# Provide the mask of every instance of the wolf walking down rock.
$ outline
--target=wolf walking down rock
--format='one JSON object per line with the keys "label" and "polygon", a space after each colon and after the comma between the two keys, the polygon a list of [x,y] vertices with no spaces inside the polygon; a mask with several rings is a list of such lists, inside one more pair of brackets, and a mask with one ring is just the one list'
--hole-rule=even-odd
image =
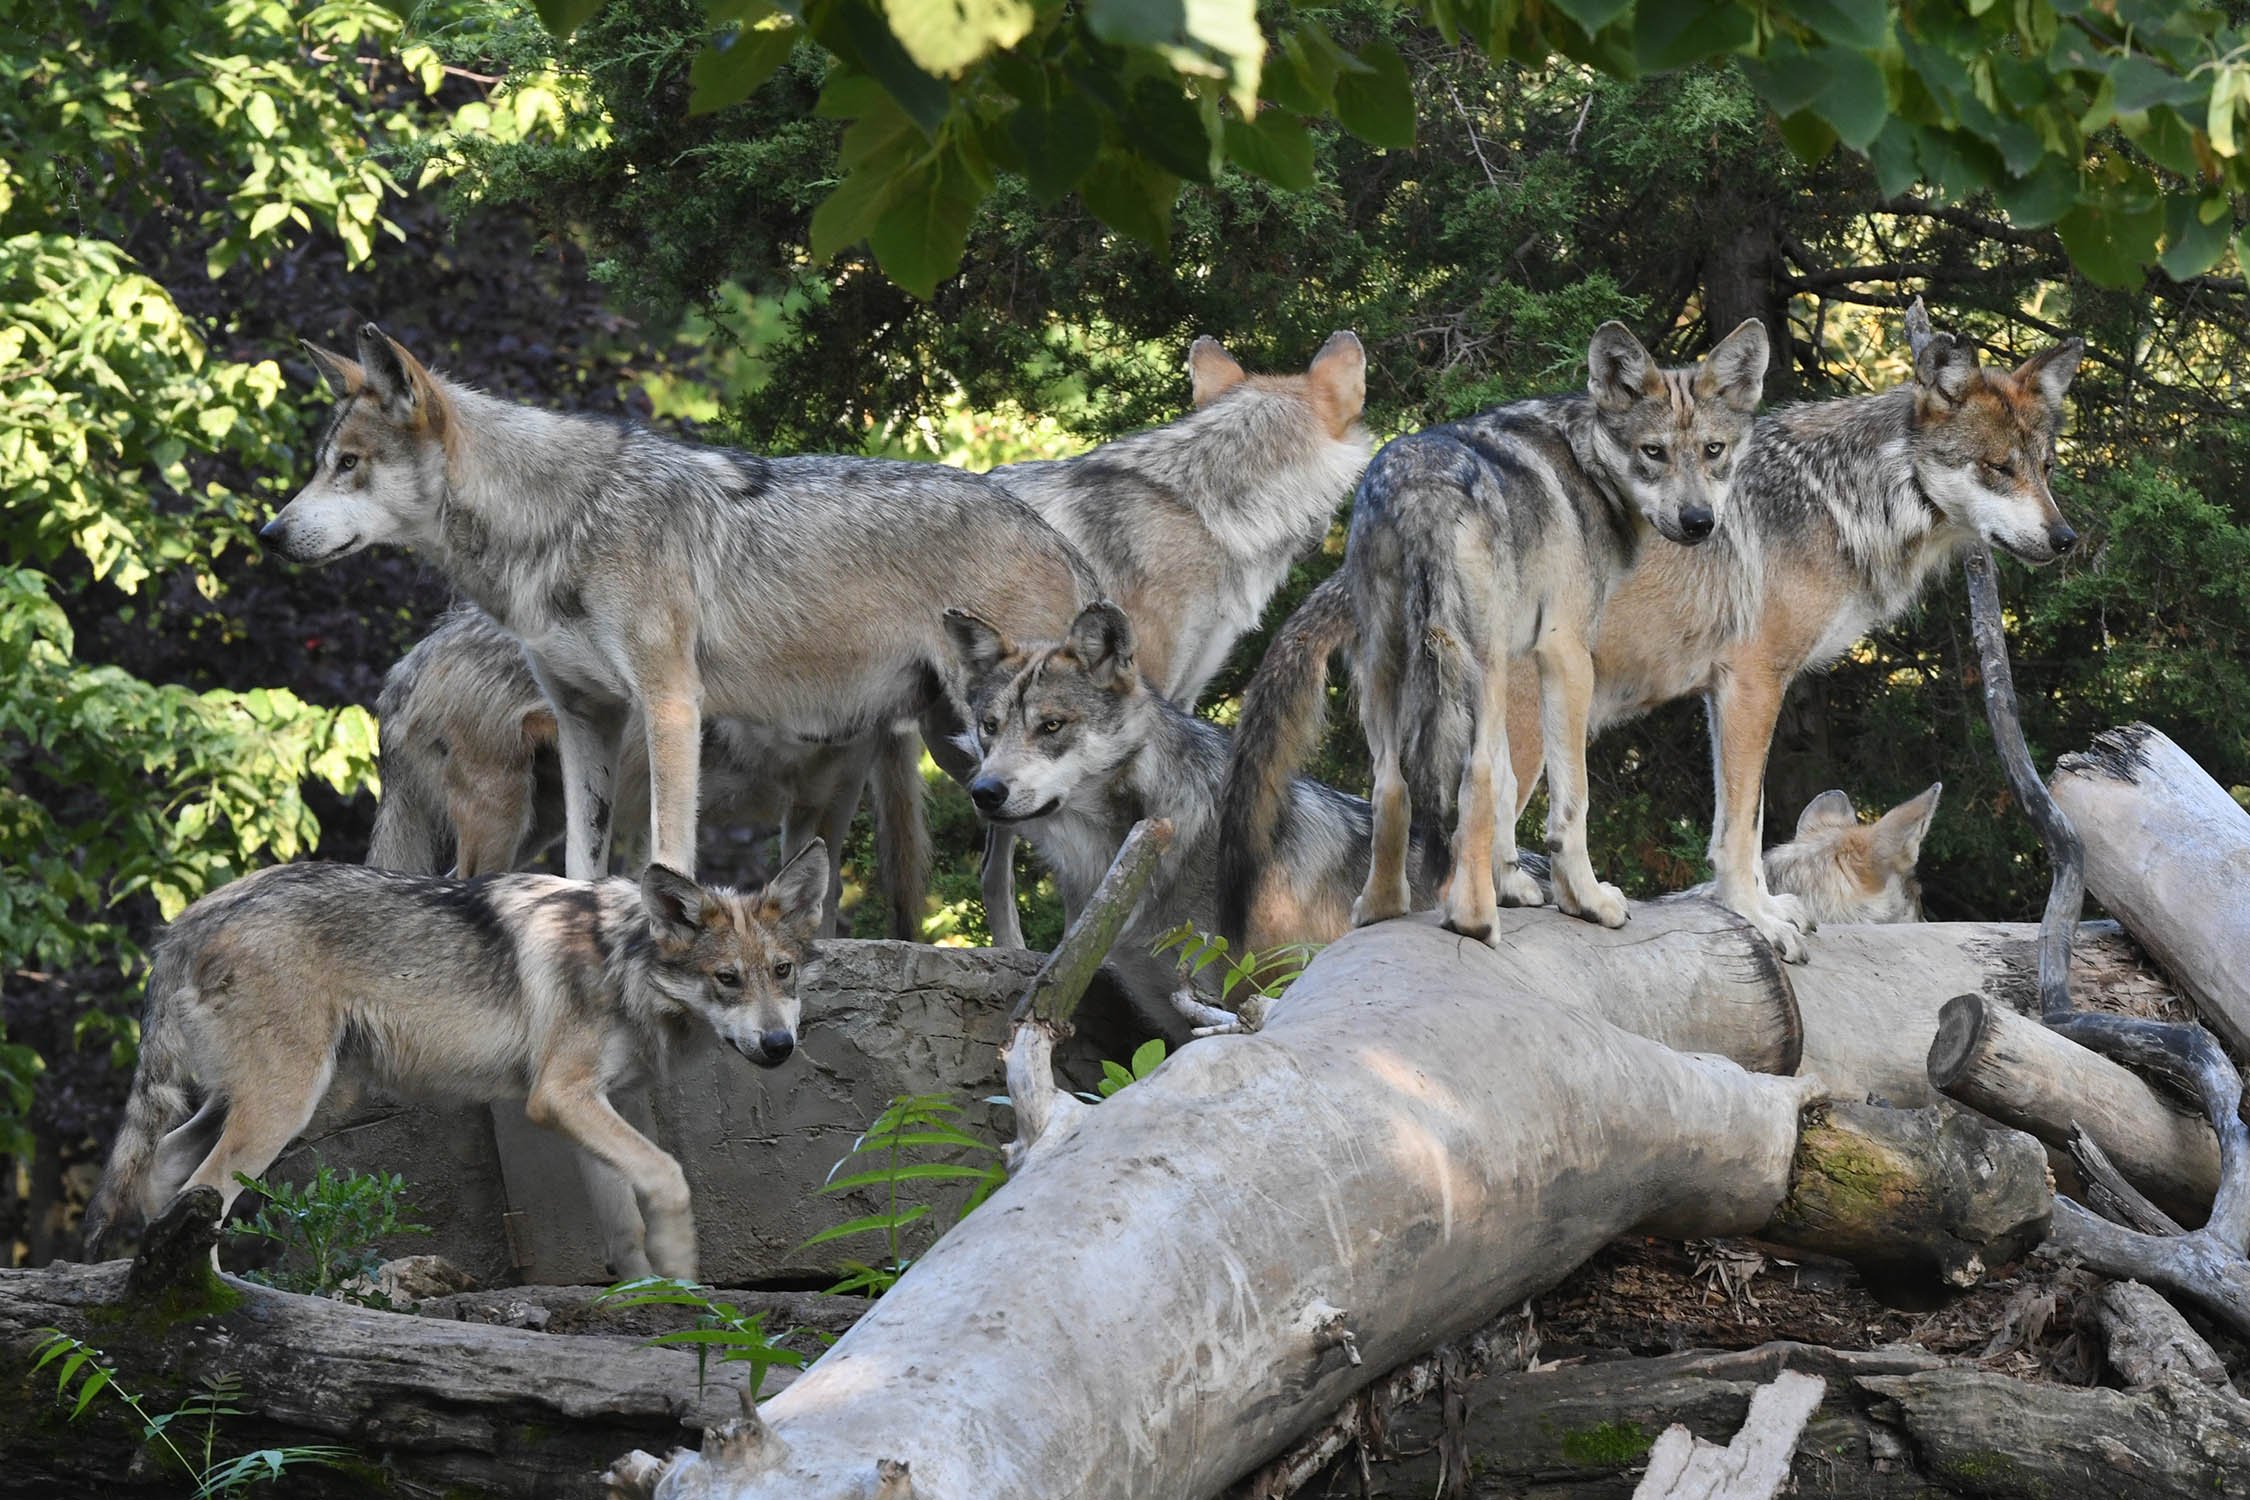
{"label": "wolf walking down rock", "polygon": [[939,616],[946,606],[965,602],[1027,634],[1058,635],[1099,589],[1083,557],[1035,512],[991,481],[938,465],[856,458],[770,458],[678,441],[636,427],[506,403],[435,375],[372,324],[361,328],[357,359],[311,350],[340,393],[309,482],[260,534],[290,560],[324,564],[380,542],[414,546],[439,563],[457,589],[518,638],[555,713],[566,813],[566,871],[576,880],[606,874],[621,736],[632,712],[641,714],[650,769],[651,859],[681,870],[693,869],[704,716],[743,717],[798,740],[849,740],[924,718],[935,748],[957,730],[959,703]]}
{"label": "wolf walking down rock", "polygon": [[1626,918],[1622,895],[1595,877],[1587,852],[1584,749],[1593,683],[1591,644],[1609,592],[1644,551],[1693,547],[1722,527],[1760,394],[1769,351],[1763,325],[1748,319],[1690,370],[1662,370],[1621,323],[1603,324],[1589,343],[1586,393],[1520,402],[1394,441],[1378,453],[1358,487],[1344,565],[1282,633],[1304,643],[1277,645],[1246,696],[1227,797],[1224,890],[1228,936],[1243,933],[1273,857],[1267,839],[1278,803],[1310,734],[1292,726],[1318,720],[1327,651],[1356,640],[1355,676],[1375,773],[1372,865],[1352,916],[1360,924],[1403,914],[1413,902],[1406,869],[1411,807],[1432,815],[1459,804],[1444,906],[1449,928],[1489,940],[1499,900],[1530,905],[1541,897],[1518,863],[1510,808],[1516,804],[1508,725],[1510,661],[1528,654],[1538,665],[1541,735],[1552,793],[1548,834],[1558,906],[1613,927]]}
{"label": "wolf walking down rock", "polygon": [[211,1186],[231,1205],[239,1174],[257,1177],[303,1131],[331,1090],[367,1087],[478,1103],[521,1098],[532,1121],[557,1131],[630,1185],[638,1216],[602,1226],[616,1274],[695,1277],[696,1247],[686,1180],[677,1162],[616,1113],[609,1094],[651,1076],[668,1053],[699,1038],[722,1040],[761,1067],[776,1067],[793,1053],[799,1021],[798,973],[810,958],[828,883],[827,853],[816,840],[759,892],[703,887],[665,866],[591,885],[528,873],[468,882],[410,876],[350,865],[295,863],[258,871],[198,901],[168,928],[156,947],[147,991],[140,1058],[120,1131],[83,1225],[89,1259],[123,1221],[153,1218],[188,1186]]}

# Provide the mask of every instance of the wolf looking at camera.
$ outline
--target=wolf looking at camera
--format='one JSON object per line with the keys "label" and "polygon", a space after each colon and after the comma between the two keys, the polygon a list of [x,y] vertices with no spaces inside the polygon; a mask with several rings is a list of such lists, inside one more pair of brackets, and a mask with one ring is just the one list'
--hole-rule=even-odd
{"label": "wolf looking at camera", "polygon": [[610,1094],[647,1078],[680,1046],[715,1036],[761,1067],[776,1067],[793,1053],[799,1020],[798,973],[809,958],[828,883],[826,848],[816,841],[756,893],[704,887],[659,864],[641,877],[588,884],[524,873],[465,883],[320,862],[277,866],[251,874],[196,902],[164,932],[151,965],[138,1065],[117,1139],[83,1225],[89,1259],[123,1221],[154,1218],[185,1188],[208,1185],[231,1204],[239,1175],[259,1176],[306,1126],[331,1090],[366,1088],[474,1102],[523,1099],[528,1118],[560,1133],[631,1186],[636,1215],[613,1195],[593,1195],[631,1216],[602,1226],[617,1275],[696,1277],[696,1245],[686,1180],[679,1165],[616,1112]]}

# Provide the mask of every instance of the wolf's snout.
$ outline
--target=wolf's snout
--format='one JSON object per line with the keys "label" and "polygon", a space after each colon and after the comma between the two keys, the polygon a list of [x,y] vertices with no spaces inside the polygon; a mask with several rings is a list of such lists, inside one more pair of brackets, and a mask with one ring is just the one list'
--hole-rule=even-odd
{"label": "wolf's snout", "polygon": [[1009,787],[1005,781],[996,777],[980,776],[970,783],[969,792],[973,803],[979,811],[988,814],[997,813],[1009,799]]}
{"label": "wolf's snout", "polygon": [[2066,522],[2058,520],[2047,527],[2048,542],[2057,556],[2072,551],[2079,539],[2079,534]]}
{"label": "wolf's snout", "polygon": [[793,1034],[787,1030],[774,1030],[763,1033],[758,1039],[757,1050],[751,1059],[761,1066],[769,1068],[777,1066],[786,1060],[794,1051],[795,1043]]}
{"label": "wolf's snout", "polygon": [[1683,509],[1679,518],[1679,523],[1684,539],[1691,542],[1703,540],[1715,530],[1716,518],[1712,510],[1706,507],[1696,506]]}
{"label": "wolf's snout", "polygon": [[266,543],[279,543],[285,535],[287,527],[284,518],[278,515],[259,528],[258,535]]}

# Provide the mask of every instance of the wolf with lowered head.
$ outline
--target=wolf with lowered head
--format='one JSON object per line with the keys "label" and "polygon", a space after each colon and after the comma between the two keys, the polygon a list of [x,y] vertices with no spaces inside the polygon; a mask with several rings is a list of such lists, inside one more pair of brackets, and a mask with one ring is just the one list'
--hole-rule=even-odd
{"label": "wolf with lowered head", "polygon": [[637,1213],[614,1193],[591,1194],[632,1217],[601,1226],[615,1274],[696,1277],[697,1251],[687,1183],[679,1164],[617,1113],[609,1094],[651,1076],[684,1044],[717,1038],[767,1069],[791,1056],[799,1023],[798,974],[809,959],[828,884],[826,849],[816,840],[759,892],[704,887],[658,863],[637,882],[617,877],[593,884],[524,873],[464,883],[346,865],[295,863],[256,872],[194,903],[161,937],[151,966],[138,1067],[110,1159],[83,1223],[89,1259],[122,1221],[153,1218],[187,1187],[211,1186],[231,1205],[239,1174],[262,1174],[334,1090],[364,1088],[473,1102],[522,1099],[529,1119],[559,1133],[630,1186]]}
{"label": "wolf with lowered head", "polygon": [[307,484],[260,534],[295,562],[326,563],[379,543],[412,545],[440,565],[456,588],[518,639],[555,714],[566,822],[565,872],[584,881],[607,873],[621,734],[635,710],[644,726],[650,781],[651,859],[686,872],[694,866],[703,718],[740,716],[802,741],[847,741],[887,730],[904,716],[957,725],[959,703],[939,615],[963,602],[1028,634],[1058,635],[1099,588],[1079,552],[1030,508],[987,479],[935,464],[842,457],[770,457],[671,439],[632,425],[550,412],[496,399],[434,374],[371,323],[361,329],[356,360],[307,347],[340,394]]}

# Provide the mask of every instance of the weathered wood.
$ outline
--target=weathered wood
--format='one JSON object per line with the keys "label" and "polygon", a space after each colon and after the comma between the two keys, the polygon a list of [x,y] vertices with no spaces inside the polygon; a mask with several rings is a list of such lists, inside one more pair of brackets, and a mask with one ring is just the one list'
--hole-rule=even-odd
{"label": "weathered wood", "polygon": [[1655,923],[1629,944],[1588,944],[1585,924],[1517,913],[1494,951],[1409,920],[1363,929],[1329,947],[1274,1007],[1262,1032],[1195,1042],[1113,1099],[1049,1125],[1026,1169],[924,1257],[825,1357],[764,1410],[785,1458],[755,1474],[701,1472],[696,1482],[735,1500],[863,1496],[879,1458],[909,1461],[921,1500],[1211,1495],[1279,1452],[1378,1376],[1549,1285],[1620,1231],[1697,1236],[1765,1229],[1786,1196],[1808,1085],[1657,1045],[1603,1020],[1603,991],[1622,977],[1678,994],[1676,962],[1701,939]]}
{"label": "weathered wood", "polygon": [[2235,1500],[2250,1495],[2250,1402],[2192,1381],[2174,1380],[2144,1394],[2032,1384],[1981,1371],[1951,1369],[1910,1374],[1861,1377],[1857,1384],[1893,1403],[1929,1475],[1959,1493],[1998,1500],[2176,1500],[2189,1495]]}
{"label": "weathered wood", "polygon": [[1033,1018],[1056,1030],[1067,1026],[1080,1000],[1106,958],[1157,868],[1157,862],[1173,838],[1173,825],[1166,819],[1143,820],[1132,827],[1107,873],[1019,1001],[1013,1019],[1018,1026]]}
{"label": "weathered wood", "polygon": [[2067,1148],[2073,1122],[2083,1124],[2118,1171],[2174,1217],[2200,1223],[2218,1184],[2218,1144],[2206,1121],[2181,1109],[2124,1066],[1981,995],[1963,994],[1945,1002],[1926,1058],[1930,1085],[1971,1108],[2060,1148]]}
{"label": "weathered wood", "polygon": [[2138,723],[2099,734],[2088,751],[2062,756],[2053,778],[2053,793],[2085,839],[2088,881],[2095,896],[2126,925],[2191,995],[2207,1023],[2238,1050],[2250,1050],[2250,815],[2178,746],[2152,727]]}
{"label": "weathered wood", "polygon": [[2038,990],[2042,1015],[2051,1019],[2072,1009],[2070,974],[2072,937],[2082,912],[2085,889],[2085,856],[2078,831],[2039,775],[2023,737],[1990,547],[1980,539],[1964,557],[1973,636],[1976,645],[1988,719],[2009,783],[2040,835],[2050,862],[2051,882],[2039,939]]}
{"label": "weathered wood", "polygon": [[1668,1427],[1651,1450],[1648,1471],[1634,1493],[1634,1500],[1771,1500],[1790,1476],[1792,1460],[1801,1432],[1825,1395],[1826,1381],[1801,1372],[1785,1371],[1753,1396],[1742,1428],[1725,1447],[1697,1438],[1684,1424]]}
{"label": "weathered wood", "polygon": [[2093,1299],[2089,1319],[2102,1338],[2110,1366],[2132,1391],[2147,1390],[2177,1376],[2214,1386],[2225,1386],[2229,1377],[2225,1366],[2211,1347],[2160,1293],[2136,1281],[2117,1281],[2103,1286]]}
{"label": "weathered wood", "polygon": [[[664,1449],[734,1410],[741,1367],[713,1363],[701,1395],[692,1352],[644,1347],[639,1339],[556,1334],[371,1310],[216,1277],[200,1305],[171,1299],[137,1312],[126,1303],[127,1262],[0,1271],[0,1486],[0,1495],[50,1497],[101,1492],[181,1494],[177,1480],[136,1469],[140,1432],[105,1395],[74,1423],[56,1402],[53,1371],[27,1374],[42,1328],[55,1327],[104,1349],[123,1387],[152,1396],[157,1411],[169,1410],[197,1380],[229,1376],[240,1382],[233,1404],[248,1414],[220,1425],[227,1451],[312,1443],[346,1444],[397,1475],[388,1493],[464,1491],[529,1500],[601,1496],[600,1472],[623,1450]],[[362,1496],[387,1492],[364,1472],[307,1468],[290,1473],[291,1496]],[[786,1371],[767,1376],[769,1391],[786,1383]]]}
{"label": "weathered wood", "polygon": [[2032,1138],[1958,1110],[1934,1108],[1910,1111],[1841,1102],[1809,1111],[1797,1146],[1789,1195],[1763,1237],[1867,1265],[1934,1275],[1949,1286],[1966,1287],[1983,1280],[1988,1269],[2016,1260],[2044,1237],[2053,1200],[2044,1151]]}

